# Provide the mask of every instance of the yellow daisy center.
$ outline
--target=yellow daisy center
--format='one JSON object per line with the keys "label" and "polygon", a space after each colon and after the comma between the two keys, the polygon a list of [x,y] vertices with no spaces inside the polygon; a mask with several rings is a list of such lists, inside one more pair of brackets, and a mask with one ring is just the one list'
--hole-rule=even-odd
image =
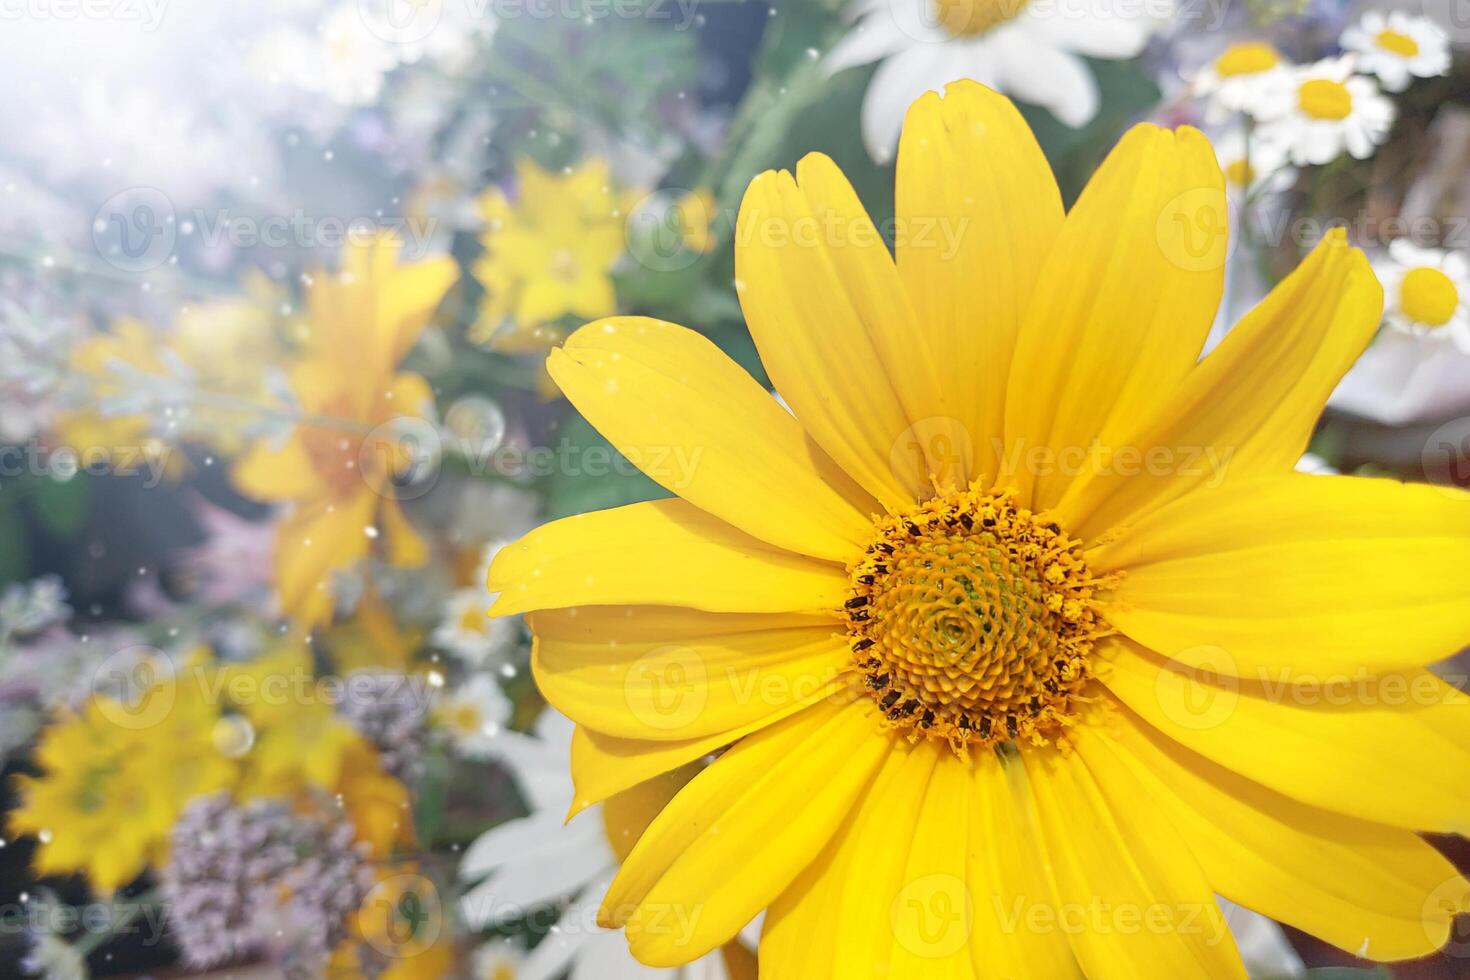
{"label": "yellow daisy center", "polygon": [[912,739],[928,737],[947,742],[962,755],[971,745],[1023,739],[1044,745],[1066,724],[1089,672],[1090,653],[1100,629],[1091,598],[1097,585],[1084,563],[1080,544],[1067,536],[1057,524],[1018,506],[1013,495],[963,490],[878,520],[873,542],[851,571],[852,591],[844,609],[856,670],[864,675],[863,686],[877,702],[888,726],[906,731]]}
{"label": "yellow daisy center", "polygon": [[1272,46],[1263,42],[1243,42],[1229,46],[1217,59],[1215,65],[1216,72],[1220,75],[1229,77],[1259,73],[1275,67],[1280,63],[1280,56]]}
{"label": "yellow daisy center", "polygon": [[1444,272],[1432,267],[1419,267],[1411,270],[1404,276],[1400,289],[1400,308],[1406,317],[1417,323],[1433,327],[1442,326],[1450,320],[1459,304],[1459,292],[1455,284]]}
{"label": "yellow daisy center", "polygon": [[1376,35],[1376,42],[1382,49],[1406,58],[1411,58],[1417,55],[1420,49],[1418,43],[1410,36],[1401,32],[1392,30],[1385,30]]}
{"label": "yellow daisy center", "polygon": [[1026,7],[1028,0],[934,0],[934,14],[939,25],[951,34],[960,37],[971,37],[981,35],[1018,16]]}
{"label": "yellow daisy center", "polygon": [[1352,97],[1345,84],[1333,80],[1316,78],[1303,82],[1298,89],[1298,100],[1301,110],[1307,115],[1315,119],[1336,121],[1346,118],[1352,110]]}
{"label": "yellow daisy center", "polygon": [[466,632],[483,634],[487,632],[488,622],[484,611],[478,603],[465,609],[459,620],[460,628]]}
{"label": "yellow daisy center", "polygon": [[1254,170],[1247,158],[1243,157],[1229,163],[1224,169],[1224,175],[1226,179],[1232,186],[1241,187],[1248,187],[1255,177]]}
{"label": "yellow daisy center", "polygon": [[451,720],[453,727],[459,732],[467,735],[477,733],[481,730],[483,722],[482,715],[477,705],[467,703],[458,705],[454,709]]}

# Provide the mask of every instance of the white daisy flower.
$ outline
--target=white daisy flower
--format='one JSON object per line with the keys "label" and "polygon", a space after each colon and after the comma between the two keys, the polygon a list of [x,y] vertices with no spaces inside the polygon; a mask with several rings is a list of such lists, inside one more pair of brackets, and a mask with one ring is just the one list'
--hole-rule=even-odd
{"label": "white daisy flower", "polygon": [[479,668],[503,663],[514,646],[520,631],[520,617],[492,618],[486,614],[497,594],[488,592],[483,585],[488,579],[488,567],[505,543],[495,542],[486,546],[471,587],[452,592],[445,603],[443,617],[431,635],[431,644],[449,653],[470,668]]}
{"label": "white daisy flower", "polygon": [[1088,0],[857,0],[853,8],[857,18],[853,29],[830,53],[825,64],[830,73],[881,60],[865,95],[861,122],[864,139],[872,156],[881,163],[893,157],[906,108],[926,91],[940,91],[949,83],[967,77],[1047,109],[1069,126],[1083,126],[1095,116],[1099,102],[1098,87],[1083,58],[1121,59],[1138,55],[1152,34],[1173,16],[1175,0],[1143,0],[1134,4],[1099,5]]}
{"label": "white daisy flower", "polygon": [[1395,117],[1395,107],[1371,79],[1353,74],[1353,61],[1350,56],[1328,59],[1284,73],[1257,92],[1247,110],[1261,122],[1255,133],[1271,153],[1278,153],[1298,165],[1326,164],[1345,152],[1360,160],[1366,158],[1386,139]]}
{"label": "white daisy flower", "polygon": [[1470,416],[1470,357],[1451,344],[1426,344],[1419,338],[1393,330],[1385,330],[1353,366],[1334,391],[1329,404],[1336,410],[1388,426],[1399,427]]}
{"label": "white daisy flower", "polygon": [[1451,63],[1449,40],[1445,32],[1429,18],[1412,16],[1402,11],[1389,12],[1369,11],[1358,24],[1346,28],[1341,39],[1342,48],[1358,54],[1357,69],[1364,73],[1376,75],[1386,91],[1399,92],[1407,88],[1414,77],[1426,78],[1447,74]]}
{"label": "white daisy flower", "polygon": [[1220,122],[1237,113],[1245,111],[1257,101],[1262,90],[1292,67],[1272,45],[1265,41],[1249,40],[1231,44],[1191,79],[1192,90],[1195,96],[1206,100],[1206,119],[1210,122]]}
{"label": "white daisy flower", "polygon": [[529,915],[557,915],[548,935],[528,956],[514,980],[549,980],[569,972],[571,977],[680,980],[730,980],[719,950],[678,969],[654,969],[634,961],[621,932],[596,926],[597,909],[619,866],[620,855],[627,852],[641,828],[623,829],[598,806],[588,808],[568,823],[564,820],[575,799],[569,767],[573,723],[550,708],[537,723],[534,736],[505,731],[497,742],[496,753],[512,770],[531,810],[529,816],[507,822],[481,835],[465,852],[457,872],[462,881],[473,884],[461,899],[461,911],[473,929],[519,920]]}
{"label": "white daisy flower", "polygon": [[454,591],[445,602],[443,618],[430,636],[433,646],[449,653],[468,667],[477,668],[500,663],[514,646],[519,630],[519,618],[492,618],[485,614],[494,599],[485,589],[471,588]]}
{"label": "white daisy flower", "polygon": [[1463,253],[1421,248],[1406,239],[1398,239],[1390,244],[1387,259],[1377,264],[1375,270],[1384,287],[1384,320],[1393,329],[1415,336],[1451,339],[1462,352],[1470,353],[1470,264]]}
{"label": "white daisy flower", "polygon": [[512,706],[495,679],[491,675],[477,674],[459,686],[442,694],[435,709],[435,718],[448,733],[457,751],[466,758],[482,760],[492,757],[496,742],[511,714]]}
{"label": "white daisy flower", "polygon": [[1248,140],[1242,131],[1233,129],[1211,139],[1219,164],[1225,176],[1227,196],[1235,203],[1285,191],[1294,184],[1298,172],[1281,155],[1278,148],[1257,139]]}
{"label": "white daisy flower", "polygon": [[472,954],[471,975],[474,980],[522,980],[525,961],[525,953],[519,946],[509,940],[493,940],[482,945]]}

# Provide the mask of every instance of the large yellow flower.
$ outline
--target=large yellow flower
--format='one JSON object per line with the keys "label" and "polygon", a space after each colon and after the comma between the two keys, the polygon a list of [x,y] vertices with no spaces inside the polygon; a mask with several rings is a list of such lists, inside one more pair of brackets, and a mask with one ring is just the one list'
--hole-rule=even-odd
{"label": "large yellow flower", "polygon": [[455,263],[446,258],[399,264],[400,243],[385,236],[367,245],[349,247],[338,273],[321,272],[312,278],[308,291],[308,350],[289,375],[303,418],[283,443],[264,438],[236,465],[232,476],[242,491],[259,499],[292,503],[295,510],[282,522],[277,538],[276,581],[284,610],[306,628],[324,625],[332,615],[331,573],[351,566],[368,555],[375,537],[386,538],[386,557],[397,565],[416,566],[427,559],[426,547],[405,519],[395,497],[393,478],[401,468],[413,462],[410,453],[416,427],[402,423],[423,419],[433,408],[433,393],[422,376],[398,369],[456,277]]}
{"label": "large yellow flower", "polygon": [[[532,612],[536,675],[548,699],[580,724],[571,757],[581,807],[708,754],[724,751],[667,805],[630,853],[601,910],[647,964],[680,964],[715,948],[769,906],[760,953],[763,978],[1242,976],[1241,961],[1214,901],[1219,894],[1366,957],[1415,957],[1442,945],[1467,884],[1418,833],[1470,827],[1470,709],[1424,668],[1470,638],[1470,612],[1460,571],[1470,534],[1470,497],[1444,488],[1292,473],[1330,390],[1376,329],[1382,293],[1360,254],[1332,235],[1208,356],[1198,357],[1222,293],[1224,180],[1201,134],[1139,126],[1122,140],[1066,215],[1043,154],[1010,102],[969,82],[911,108],[898,157],[896,257],[890,255],[840,171],[820,154],[751,184],[737,225],[737,279],[749,327],[789,413],[698,333],[650,319],[616,319],[584,327],[550,358],[550,371],[574,406],[678,496],[551,523],[502,551],[489,576],[498,614]],[[1356,681],[1335,698],[1312,681]]]}

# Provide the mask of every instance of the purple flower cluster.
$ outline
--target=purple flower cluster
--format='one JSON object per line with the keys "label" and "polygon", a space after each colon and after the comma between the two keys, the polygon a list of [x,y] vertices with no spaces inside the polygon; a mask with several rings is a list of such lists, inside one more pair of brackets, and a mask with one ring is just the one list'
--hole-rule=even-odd
{"label": "purple flower cluster", "polygon": [[352,726],[379,749],[381,765],[386,772],[403,782],[413,784],[421,774],[424,751],[427,743],[429,704],[428,689],[421,679],[396,671],[358,671],[349,676],[347,687],[348,695],[339,706],[339,711]]}
{"label": "purple flower cluster", "polygon": [[162,876],[162,890],[167,903],[171,933],[188,964],[202,968],[265,952],[280,964],[321,964],[346,934],[345,921],[372,888],[375,879],[363,848],[355,842],[352,825],[334,817],[298,814],[279,801],[260,800],[238,805],[225,793],[197,799],[185,811],[171,831],[171,859]]}

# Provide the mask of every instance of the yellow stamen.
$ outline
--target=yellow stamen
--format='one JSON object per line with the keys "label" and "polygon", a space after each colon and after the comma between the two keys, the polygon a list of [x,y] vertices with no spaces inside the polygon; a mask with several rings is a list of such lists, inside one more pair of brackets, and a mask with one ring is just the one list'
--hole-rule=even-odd
{"label": "yellow stamen", "polygon": [[1259,73],[1275,67],[1280,63],[1280,55],[1271,45],[1264,42],[1253,41],[1234,44],[1227,48],[1215,61],[1215,70],[1219,75],[1229,77]]}
{"label": "yellow stamen", "polygon": [[1441,327],[1452,318],[1458,306],[1460,297],[1456,284],[1443,272],[1433,267],[1421,267],[1410,270],[1404,277],[1400,287],[1400,309],[1407,318],[1421,325],[1432,327]]}
{"label": "yellow stamen", "polygon": [[945,741],[961,756],[972,746],[1024,740],[1045,745],[1067,724],[1089,674],[1090,654],[1100,626],[1092,601],[1097,584],[1084,564],[1081,546],[1050,521],[1017,505],[1014,495],[964,491],[940,497],[878,521],[873,542],[851,570],[852,590],[843,610],[854,655],[853,669],[863,675],[863,686],[882,709],[885,726],[904,730],[912,740],[924,737]]}
{"label": "yellow stamen", "polygon": [[1002,24],[1015,18],[1024,10],[1029,0],[934,0],[934,14],[938,24],[951,34],[960,37],[971,37],[983,34]]}
{"label": "yellow stamen", "polygon": [[1298,100],[1301,110],[1307,115],[1315,119],[1336,121],[1346,118],[1352,110],[1352,96],[1345,84],[1328,79],[1317,78],[1303,82],[1298,89]]}
{"label": "yellow stamen", "polygon": [[1411,58],[1417,55],[1420,50],[1418,43],[1411,37],[1401,32],[1390,30],[1385,30],[1376,35],[1376,42],[1382,49],[1406,58]]}

